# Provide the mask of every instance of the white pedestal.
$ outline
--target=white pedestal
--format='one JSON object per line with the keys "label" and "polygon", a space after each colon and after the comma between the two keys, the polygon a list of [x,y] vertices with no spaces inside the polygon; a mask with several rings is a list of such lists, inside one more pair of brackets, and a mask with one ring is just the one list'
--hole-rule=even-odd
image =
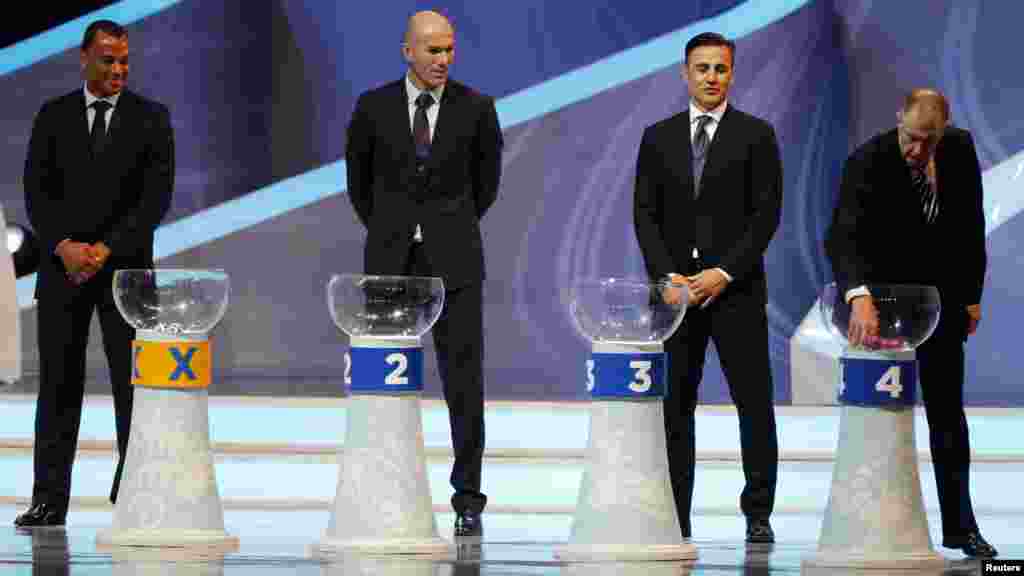
{"label": "white pedestal", "polygon": [[[398,394],[354,394],[349,399],[345,444],[339,454],[339,473],[337,490],[328,527],[318,546],[320,553],[352,551],[394,554],[448,554],[454,549],[449,542],[440,538],[435,520],[426,469],[420,392]],[[353,346],[376,346],[384,348],[397,346],[393,340],[376,343],[366,340],[353,341]],[[361,366],[353,363],[353,378],[359,378]]]}
{"label": "white pedestal", "polygon": [[[206,389],[165,389],[136,386],[134,390],[133,409],[127,455],[111,528],[98,532],[96,541],[99,546],[237,546],[238,538],[225,533],[222,504],[219,497],[209,439],[208,408],[208,393]],[[183,340],[178,336],[164,340]],[[157,340],[147,336],[146,340]]]}
{"label": "white pedestal", "polygon": [[695,562],[689,561],[633,561],[631,562],[611,562],[573,563],[563,566],[559,572],[563,576],[689,576]]}
{"label": "white pedestal", "polygon": [[320,544],[322,551],[349,549],[387,553],[427,554],[448,552],[452,545],[439,537],[433,510],[426,470],[419,395],[393,396],[360,395],[349,398],[346,440],[339,454],[339,477],[336,495],[328,528]]}
{"label": "white pedestal", "polygon": [[[411,556],[363,554],[349,551],[327,558],[320,572],[321,576],[455,576],[461,573],[462,568],[454,568],[448,565],[438,563],[440,560],[432,556],[429,559]],[[454,557],[443,561],[454,561]]]}
{"label": "white pedestal", "polygon": [[[682,537],[669,477],[662,401],[660,397],[629,399],[594,399],[591,403],[590,429],[584,474],[568,545],[556,548],[555,557],[570,562],[626,560],[686,560],[698,557],[696,547]],[[595,345],[595,353],[613,353],[652,352],[651,348]],[[629,390],[627,381],[615,385],[623,390]],[[596,389],[603,389],[599,382]]]}
{"label": "white pedestal", "polygon": [[923,505],[914,436],[913,407],[894,408],[842,406],[839,437],[830,496],[823,524],[817,553],[803,560],[804,567],[834,567],[884,569],[909,569],[942,567],[945,561],[933,548]]}

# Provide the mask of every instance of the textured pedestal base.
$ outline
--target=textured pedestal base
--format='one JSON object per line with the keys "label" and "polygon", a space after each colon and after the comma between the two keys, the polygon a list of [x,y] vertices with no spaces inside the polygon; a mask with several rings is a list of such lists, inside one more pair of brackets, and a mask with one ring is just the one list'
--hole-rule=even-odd
{"label": "textured pedestal base", "polygon": [[431,538],[396,538],[376,540],[363,540],[353,539],[345,540],[326,538],[322,539],[317,545],[318,551],[323,554],[333,554],[351,552],[357,552],[361,554],[397,554],[437,556],[449,557],[454,549],[451,543],[439,537]]}
{"label": "textured pedestal base", "polygon": [[912,407],[891,408],[842,406],[840,417],[840,430],[831,490],[817,552],[804,560],[804,566],[875,568],[924,568],[943,565],[945,559],[933,549],[922,499],[914,434],[914,417]]}
{"label": "textured pedestal base", "polygon": [[697,558],[697,548],[687,541],[683,541],[678,545],[568,545],[555,548],[555,557],[561,561],[571,562],[647,561],[688,560]]}
{"label": "textured pedestal base", "polygon": [[381,395],[355,395],[350,397],[345,444],[339,455],[339,481],[328,528],[317,547],[323,552],[348,550],[401,554],[441,554],[452,550],[452,545],[438,536],[427,477],[419,393],[395,396]]}
{"label": "textured pedestal base", "polygon": [[693,559],[697,557],[697,548],[682,538],[669,478],[662,404],[660,399],[618,401],[592,401],[591,406],[590,431],[585,470],[572,529],[568,544],[555,549],[555,558],[568,561],[609,560],[652,560]]}
{"label": "textured pedestal base", "polygon": [[207,546],[214,547],[218,550],[225,550],[238,549],[239,539],[228,534],[223,530],[158,529],[129,529],[115,530],[109,529],[97,533],[96,540],[97,546],[130,546],[134,547],[143,546],[178,547]]}
{"label": "textured pedestal base", "polygon": [[[820,569],[813,574],[831,574],[830,569],[843,569],[841,568],[880,570],[913,570],[942,568],[945,564],[945,558],[936,552],[932,551],[927,551],[903,553],[898,556],[888,557],[882,553],[866,554],[847,550],[845,551],[820,551],[815,554],[804,559],[802,565],[808,569]],[[802,569],[801,573],[811,573]]]}
{"label": "textured pedestal base", "polygon": [[237,540],[225,532],[222,505],[218,493],[209,439],[207,390],[155,389],[137,385],[134,391],[133,413],[128,451],[118,499],[114,509],[112,526],[98,535],[97,540],[99,544],[138,546],[176,546],[218,544]]}

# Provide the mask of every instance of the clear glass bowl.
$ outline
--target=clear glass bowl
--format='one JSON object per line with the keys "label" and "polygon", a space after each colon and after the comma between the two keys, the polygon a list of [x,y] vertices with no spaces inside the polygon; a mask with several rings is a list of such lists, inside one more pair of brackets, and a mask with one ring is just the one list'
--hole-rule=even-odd
{"label": "clear glass bowl", "polygon": [[128,323],[138,330],[153,332],[172,336],[204,334],[212,330],[225,314],[229,299],[230,283],[228,275],[222,270],[156,268],[116,270],[112,284],[114,301],[119,311]]}
{"label": "clear glass bowl", "polygon": [[673,334],[683,320],[688,304],[688,291],[684,286],[672,284],[666,281],[653,282],[639,279],[604,278],[600,279],[578,279],[571,287],[571,299],[570,310],[576,329],[583,338],[592,342],[627,344],[640,344],[661,343]]}
{"label": "clear glass bowl", "polygon": [[444,302],[444,285],[442,279],[434,277],[381,276],[354,274],[336,274],[329,280],[327,287],[327,303],[333,322],[350,337],[375,338],[417,338],[428,332],[440,316]]}
{"label": "clear glass bowl", "polygon": [[852,306],[845,301],[845,291],[841,291],[833,281],[824,288],[820,302],[820,311],[831,334],[847,349],[877,351],[912,351],[930,337],[938,323],[941,311],[941,305],[938,290],[932,286],[897,284],[873,284],[867,286],[878,312],[879,328],[877,337],[867,337],[860,345],[852,346],[848,338]]}

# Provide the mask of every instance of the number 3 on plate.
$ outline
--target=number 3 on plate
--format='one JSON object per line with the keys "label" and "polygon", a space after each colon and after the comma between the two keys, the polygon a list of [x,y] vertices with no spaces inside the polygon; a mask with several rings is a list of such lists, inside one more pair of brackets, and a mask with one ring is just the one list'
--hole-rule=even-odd
{"label": "number 3 on plate", "polygon": [[635,374],[636,380],[632,381],[629,386],[630,390],[639,393],[644,393],[650,390],[653,382],[650,373],[652,366],[652,361],[647,361],[635,360],[630,362],[629,366],[636,371]]}

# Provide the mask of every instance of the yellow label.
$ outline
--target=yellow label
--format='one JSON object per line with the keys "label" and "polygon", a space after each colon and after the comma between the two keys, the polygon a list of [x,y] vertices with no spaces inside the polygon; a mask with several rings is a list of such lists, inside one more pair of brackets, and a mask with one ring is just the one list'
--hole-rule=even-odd
{"label": "yellow label", "polygon": [[133,340],[132,345],[133,354],[132,373],[132,385],[154,388],[203,389],[208,388],[211,382],[211,347],[209,341],[151,341]]}

